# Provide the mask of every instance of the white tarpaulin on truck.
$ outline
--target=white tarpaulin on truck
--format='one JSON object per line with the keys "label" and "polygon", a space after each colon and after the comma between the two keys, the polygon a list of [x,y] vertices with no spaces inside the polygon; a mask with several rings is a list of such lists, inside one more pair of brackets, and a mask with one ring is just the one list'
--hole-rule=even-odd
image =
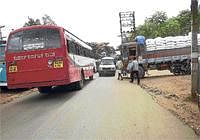
{"label": "white tarpaulin on truck", "polygon": [[[171,37],[173,36],[166,37],[164,38],[158,37],[154,39],[147,39],[146,42],[146,47],[147,51],[160,50],[168,49],[181,48],[191,46],[191,36],[190,34],[187,36],[177,36]],[[198,45],[200,45],[200,34],[197,35]]]}

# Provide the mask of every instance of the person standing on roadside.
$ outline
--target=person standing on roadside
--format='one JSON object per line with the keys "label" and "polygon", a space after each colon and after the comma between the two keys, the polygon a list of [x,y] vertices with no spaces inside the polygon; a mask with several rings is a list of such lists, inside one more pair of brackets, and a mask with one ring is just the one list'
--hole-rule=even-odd
{"label": "person standing on roadside", "polygon": [[123,80],[122,74],[123,68],[123,64],[122,60],[118,60],[116,64],[117,69],[118,73],[118,80],[121,80],[119,79]]}
{"label": "person standing on roadside", "polygon": [[139,35],[135,37],[135,40],[137,44],[137,57],[141,57],[143,50],[144,52],[145,46],[145,37],[141,35]]}
{"label": "person standing on roadside", "polygon": [[129,82],[133,82],[136,74],[137,81],[138,86],[140,83],[139,70],[139,65],[137,59],[136,61],[136,57],[133,57],[132,65],[131,74],[131,81]]}

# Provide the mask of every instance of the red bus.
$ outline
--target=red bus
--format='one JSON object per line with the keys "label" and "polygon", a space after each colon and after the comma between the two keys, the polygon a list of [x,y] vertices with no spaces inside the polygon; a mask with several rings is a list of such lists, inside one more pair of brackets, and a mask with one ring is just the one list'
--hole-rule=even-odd
{"label": "red bus", "polygon": [[40,92],[50,92],[53,86],[63,85],[67,85],[73,83],[77,89],[81,89],[83,86],[83,81],[86,79],[93,79],[93,74],[95,67],[95,60],[93,59],[92,48],[88,45],[82,40],[68,31],[61,27],[54,26],[40,25],[35,26],[31,26],[18,29],[10,33],[7,43],[6,54],[6,59],[7,81],[9,89],[22,88],[28,88],[37,87]]}

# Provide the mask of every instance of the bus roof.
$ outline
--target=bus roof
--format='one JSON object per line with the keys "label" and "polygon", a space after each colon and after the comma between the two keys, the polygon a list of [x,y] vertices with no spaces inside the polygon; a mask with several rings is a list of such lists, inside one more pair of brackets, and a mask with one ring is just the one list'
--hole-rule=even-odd
{"label": "bus roof", "polygon": [[10,34],[12,34],[20,31],[33,29],[46,28],[59,29],[63,28],[62,27],[51,25],[34,25],[32,26],[28,26],[17,29],[11,32]]}
{"label": "bus roof", "polygon": [[12,34],[20,31],[33,29],[46,28],[57,29],[61,29],[65,30],[69,39],[74,41],[81,45],[82,46],[90,50],[92,50],[92,48],[84,41],[76,36],[72,33],[61,27],[53,25],[36,25],[32,26],[28,26],[17,29],[11,32],[10,34]]}
{"label": "bus roof", "polygon": [[72,33],[65,29],[64,30],[66,31],[68,39],[71,40],[75,41],[76,42],[85,48],[90,49],[88,50],[92,50],[92,48],[84,41],[78,37],[76,36]]}

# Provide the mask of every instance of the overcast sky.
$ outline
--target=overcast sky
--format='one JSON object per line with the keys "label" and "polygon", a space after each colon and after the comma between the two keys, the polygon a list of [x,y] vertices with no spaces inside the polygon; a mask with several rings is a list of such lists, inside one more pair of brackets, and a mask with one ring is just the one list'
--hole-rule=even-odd
{"label": "overcast sky", "polygon": [[181,10],[190,9],[190,4],[191,0],[1,0],[1,6],[0,25],[5,25],[6,27],[3,33],[7,36],[9,31],[13,28],[14,29],[22,27],[27,20],[27,17],[37,18],[41,19],[41,17],[45,14],[49,15],[58,25],[63,27],[67,29],[84,40],[88,42],[110,42],[110,45],[115,46],[119,45],[121,41],[120,37],[116,37],[120,34],[119,16],[119,12],[126,11],[135,11],[136,25],[137,26],[143,23],[146,17],[148,17],[157,11],[161,10],[167,13],[168,17],[176,16]]}

